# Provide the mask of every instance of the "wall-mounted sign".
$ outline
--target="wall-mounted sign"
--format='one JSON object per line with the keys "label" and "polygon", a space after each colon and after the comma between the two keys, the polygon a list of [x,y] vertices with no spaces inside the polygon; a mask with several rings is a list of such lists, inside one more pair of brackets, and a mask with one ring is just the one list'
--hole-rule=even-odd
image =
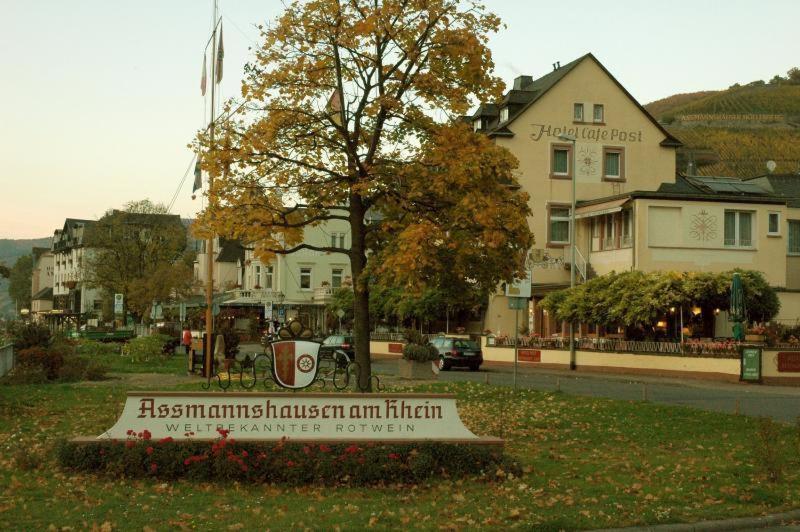
{"label": "wall-mounted sign", "polygon": [[519,361],[532,362],[541,362],[541,350],[523,349],[518,350],[518,357]]}
{"label": "wall-mounted sign", "polygon": [[560,126],[551,124],[531,124],[532,130],[530,137],[533,141],[538,141],[541,139],[556,139],[563,134],[574,136],[578,142],[582,141],[587,142],[613,143],[628,142],[642,142],[643,138],[643,134],[641,130],[623,130],[601,126],[579,126],[567,127],[565,124]]}
{"label": "wall-mounted sign", "polygon": [[114,315],[123,315],[123,306],[124,298],[123,294],[119,293],[114,293]]}
{"label": "wall-mounted sign", "polygon": [[269,301],[264,304],[264,319],[267,320],[272,320],[273,318],[273,302]]}
{"label": "wall-mounted sign", "polygon": [[475,440],[480,439],[464,426],[458,414],[454,395],[432,394],[351,394],[319,393],[308,394],[270,393],[229,393],[145,392],[129,392],[123,411],[116,424],[97,439],[127,439],[129,429],[137,433],[148,429],[154,439],[170,437],[176,440],[217,438],[217,429],[225,429],[237,440],[318,439],[323,440]]}
{"label": "wall-mounted sign", "polygon": [[777,356],[777,364],[779,372],[800,372],[800,352],[779,352]]}

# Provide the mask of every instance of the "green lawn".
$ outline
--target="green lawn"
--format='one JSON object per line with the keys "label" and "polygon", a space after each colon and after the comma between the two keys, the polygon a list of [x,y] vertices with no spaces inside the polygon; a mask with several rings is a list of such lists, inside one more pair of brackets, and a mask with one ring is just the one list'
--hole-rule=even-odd
{"label": "green lawn", "polygon": [[[654,404],[573,397],[564,394],[526,391],[470,383],[440,384],[411,388],[391,387],[386,391],[456,392],[462,419],[477,434],[505,437],[508,451],[520,464],[524,473],[520,478],[495,470],[483,477],[455,481],[443,479],[412,486],[391,485],[365,488],[289,488],[265,485],[170,483],[154,480],[132,480],[60,472],[51,450],[57,438],[98,434],[113,424],[122,408],[126,387],[124,381],[112,380],[100,383],[32,386],[0,386],[0,529],[42,529],[50,525],[82,528],[96,526],[129,529],[276,529],[405,529],[534,528],[538,530],[589,528],[664,523],[752,515],[789,509],[800,505],[800,467],[796,427],[782,426],[774,443],[786,461],[782,482],[768,483],[752,450],[758,438],[758,420]],[[199,390],[199,384],[191,383],[179,388]]]}

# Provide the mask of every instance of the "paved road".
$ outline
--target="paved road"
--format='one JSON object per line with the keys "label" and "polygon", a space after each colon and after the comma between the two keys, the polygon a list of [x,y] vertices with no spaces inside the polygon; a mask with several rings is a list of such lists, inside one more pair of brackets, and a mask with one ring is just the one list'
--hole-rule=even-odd
{"label": "paved road", "polygon": [[[568,394],[626,400],[646,400],[662,404],[687,406],[712,411],[731,413],[738,412],[750,416],[768,416],[781,421],[795,423],[800,415],[800,388],[738,383],[729,383],[684,379],[598,374],[561,370],[525,368],[519,368],[517,382],[520,387],[546,391],[560,390]],[[485,363],[480,372],[456,369],[440,373],[439,378],[444,381],[472,381],[511,386],[513,382],[513,366]],[[373,361],[373,371],[378,374],[397,375],[397,359],[380,357]],[[261,352],[260,346],[247,344],[242,346],[244,352]]]}
{"label": "paved road", "polygon": [[[517,379],[518,386],[537,390],[554,391],[558,389],[568,394],[626,400],[641,400],[646,396],[647,400],[663,404],[688,406],[706,410],[733,413],[737,412],[737,401],[739,413],[750,416],[768,416],[778,420],[794,423],[800,415],[800,388],[713,382],[685,379],[611,375],[564,371],[520,368]],[[513,382],[513,370],[512,366],[485,364],[478,373],[465,370],[454,370],[440,373],[439,378],[444,381],[471,381],[510,386]],[[392,375],[397,374],[397,361],[389,359],[373,360],[373,372]]]}

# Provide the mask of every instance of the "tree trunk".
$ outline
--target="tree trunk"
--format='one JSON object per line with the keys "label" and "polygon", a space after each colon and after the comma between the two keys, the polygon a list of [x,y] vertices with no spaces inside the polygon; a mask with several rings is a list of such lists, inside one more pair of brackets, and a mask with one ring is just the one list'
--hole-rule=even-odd
{"label": "tree trunk", "polygon": [[355,359],[358,369],[356,386],[360,391],[371,392],[370,326],[369,305],[369,292],[368,279],[362,277],[366,264],[364,209],[361,197],[351,193],[350,204],[350,222],[352,241],[350,252],[351,269],[353,276],[354,299],[353,303],[354,317],[354,326],[353,331],[355,347]]}

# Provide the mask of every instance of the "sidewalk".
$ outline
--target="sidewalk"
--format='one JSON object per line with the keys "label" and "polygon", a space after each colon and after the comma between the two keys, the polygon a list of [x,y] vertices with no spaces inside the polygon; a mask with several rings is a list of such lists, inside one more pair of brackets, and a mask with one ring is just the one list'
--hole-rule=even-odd
{"label": "sidewalk", "polygon": [[742,530],[769,529],[777,528],[788,531],[800,531],[800,509],[787,512],[757,517],[729,519],[682,524],[672,524],[651,526],[605,529],[598,532],[697,532]]}

